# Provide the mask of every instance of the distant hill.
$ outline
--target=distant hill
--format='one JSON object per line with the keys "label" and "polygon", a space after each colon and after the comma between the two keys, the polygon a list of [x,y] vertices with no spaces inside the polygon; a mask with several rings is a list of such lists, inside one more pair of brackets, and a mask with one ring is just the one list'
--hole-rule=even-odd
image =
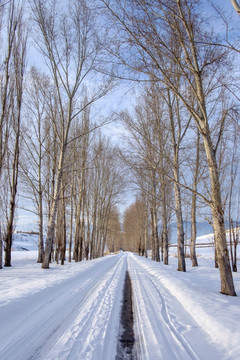
{"label": "distant hill", "polygon": [[[211,225],[206,221],[207,222],[197,222],[197,237],[213,233],[213,229]],[[177,243],[177,223],[175,222],[173,222],[170,227],[170,240],[172,244]],[[185,236],[185,240],[190,239],[191,235],[191,222],[189,221],[184,221],[184,228]]]}
{"label": "distant hill", "polygon": [[13,236],[13,243],[12,247],[13,251],[28,251],[37,250],[38,248],[38,234],[34,233],[26,233],[22,232],[24,233],[14,233]]}

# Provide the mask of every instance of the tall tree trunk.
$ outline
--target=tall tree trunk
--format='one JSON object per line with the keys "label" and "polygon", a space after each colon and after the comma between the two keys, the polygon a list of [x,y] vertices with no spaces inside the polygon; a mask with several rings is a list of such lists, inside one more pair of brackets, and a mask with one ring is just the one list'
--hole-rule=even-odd
{"label": "tall tree trunk", "polygon": [[6,267],[10,267],[11,265],[11,251],[12,245],[13,225],[14,219],[16,200],[17,186],[17,182],[15,182],[12,187],[11,192],[12,192],[11,197],[9,209],[9,216],[8,220],[7,225],[6,235],[4,240],[5,244],[5,261],[4,266]]}
{"label": "tall tree trunk", "polygon": [[163,252],[163,260],[165,265],[168,265],[168,218],[166,198],[167,196],[166,192],[167,188],[165,179],[163,174],[162,173],[161,188],[162,208],[162,232]]}
{"label": "tall tree trunk", "polygon": [[56,244],[55,259],[58,264],[60,259],[62,265],[64,265],[65,258],[66,252],[66,211],[65,204],[64,189],[64,185],[62,180],[62,184],[61,197],[58,204],[57,216],[56,235],[55,240]]}
{"label": "tall tree trunk", "polygon": [[197,258],[196,253],[196,232],[197,234],[196,227],[196,194],[194,193],[192,193],[192,198],[191,217],[191,238],[190,255],[193,267],[198,266]]}
{"label": "tall tree trunk", "polygon": [[163,253],[164,257],[163,260],[165,265],[168,265],[168,237],[167,220],[165,215],[162,220],[163,222]]}
{"label": "tall tree trunk", "polygon": [[237,272],[237,246],[239,241],[238,236],[239,238],[238,231],[240,230],[236,229],[236,231],[234,241],[234,250],[233,265],[233,271],[236,272]]}
{"label": "tall tree trunk", "polygon": [[227,245],[225,228],[224,219],[224,215],[222,203],[221,198],[221,191],[220,187],[218,170],[216,158],[211,141],[210,136],[210,131],[208,128],[207,131],[202,134],[204,143],[205,150],[207,158],[210,177],[211,187],[211,204],[214,234],[216,244],[216,248],[218,264],[220,272],[221,286],[221,293],[234,296],[236,295],[234,287],[232,274],[230,265],[229,256]]}
{"label": "tall tree trunk", "polygon": [[[13,158],[11,179],[10,190],[11,196],[10,194],[9,215],[7,221],[7,225],[6,236],[4,240],[5,244],[5,262],[4,266],[11,266],[11,257],[12,239],[14,219],[16,203],[17,188],[18,180],[19,158],[19,146],[20,130],[21,108],[22,95],[18,94],[21,98],[18,99],[18,105],[17,116],[16,127],[15,131],[16,131],[15,145],[13,154],[14,158]],[[13,112],[13,116],[15,115]]]}
{"label": "tall tree trunk", "polygon": [[230,256],[232,265],[232,269],[234,272],[233,267],[233,238],[232,240],[233,236],[233,231],[234,231],[232,227],[232,222],[230,216],[229,217],[229,238]]}
{"label": "tall tree trunk", "polygon": [[89,258],[89,254],[90,238],[91,234],[90,225],[89,215],[89,211],[87,211],[87,241],[85,247],[85,256],[87,261]]}
{"label": "tall tree trunk", "polygon": [[[215,268],[218,269],[219,268],[218,263],[217,251],[216,247],[216,243],[215,234],[214,235],[214,248],[215,246],[214,251],[214,260]],[[214,227],[213,230],[214,232]]]}
{"label": "tall tree trunk", "polygon": [[103,234],[103,239],[102,244],[101,255],[103,258],[105,249],[107,234],[107,225],[106,223],[105,228]]}
{"label": "tall tree trunk", "polygon": [[152,192],[151,196],[152,218],[153,234],[154,238],[153,240],[154,244],[154,248],[155,254],[154,259],[156,262],[160,262],[159,244],[158,227],[157,212],[156,193],[155,173],[154,171],[151,171],[151,184]]}
{"label": "tall tree trunk", "polygon": [[175,208],[177,223],[177,242],[178,262],[178,271],[182,271],[185,272],[186,270],[185,258],[184,253],[184,231],[182,213],[181,200],[180,189],[179,185],[175,183],[174,187],[175,193]]}
{"label": "tall tree trunk", "polygon": [[159,244],[158,228],[157,217],[156,209],[154,209],[153,214],[153,218],[154,234],[155,250],[155,260],[156,262],[160,262]]}
{"label": "tall tree trunk", "polygon": [[38,210],[39,223],[38,228],[39,226],[39,231],[38,248],[38,263],[42,263],[44,251],[43,231],[43,199],[41,185],[41,184],[39,180],[39,212]]}
{"label": "tall tree trunk", "polygon": [[38,140],[39,147],[38,151],[39,153],[38,174],[38,209],[39,227],[39,231],[38,250],[38,263],[42,263],[44,251],[43,230],[43,201],[42,180],[42,150],[41,129],[41,122],[39,119],[38,123],[38,127],[39,141]]}
{"label": "tall tree trunk", "polygon": [[1,225],[0,228],[0,269],[2,269],[3,263],[3,253],[2,240]]}
{"label": "tall tree trunk", "polygon": [[46,241],[44,255],[42,264],[42,268],[44,269],[48,269],[49,267],[50,260],[51,254],[54,238],[55,227],[57,211],[59,199],[61,188],[63,169],[63,164],[65,155],[66,147],[65,143],[62,147],[60,155],[57,174],[54,192],[54,195],[52,204],[48,226]]}
{"label": "tall tree trunk", "polygon": [[13,55],[14,79],[12,93],[12,97],[9,101],[11,108],[11,118],[12,118],[15,135],[15,144],[14,144],[12,165],[8,164],[11,169],[10,194],[9,215],[7,221],[7,228],[5,240],[5,266],[11,266],[11,256],[12,238],[16,201],[18,178],[19,165],[20,143],[19,141],[20,137],[21,113],[23,92],[23,81],[26,59],[27,36],[23,29],[23,23],[22,19],[23,9],[21,8],[18,14],[15,14],[14,3],[13,6],[14,27],[18,35],[13,38]]}
{"label": "tall tree trunk", "polygon": [[92,228],[90,244],[90,260],[94,259],[95,257],[96,238],[96,208],[94,211],[92,222],[93,220]]}
{"label": "tall tree trunk", "polygon": [[197,136],[197,143],[195,168],[193,186],[192,198],[191,215],[191,240],[190,255],[193,267],[198,266],[197,258],[196,253],[196,233],[197,235],[196,226],[196,201],[197,199],[196,194],[198,181],[199,161],[199,154],[200,148],[199,150],[200,140],[200,134],[198,129]]}
{"label": "tall tree trunk", "polygon": [[71,191],[70,208],[70,230],[69,241],[68,258],[68,262],[71,262],[72,256],[72,242],[73,226],[73,183],[71,187]]}
{"label": "tall tree trunk", "polygon": [[152,260],[155,260],[156,259],[155,244],[155,231],[154,224],[153,215],[153,211],[152,206],[150,211],[151,215],[151,244]]}
{"label": "tall tree trunk", "polygon": [[85,221],[85,217],[84,208],[83,210],[81,230],[82,244],[81,255],[81,259],[80,259],[81,261],[84,260],[85,254],[86,242],[86,238]]}
{"label": "tall tree trunk", "polygon": [[237,222],[234,229],[234,224],[232,218],[231,221],[231,227],[233,230],[233,234],[232,232],[233,238],[233,247],[232,262],[232,266],[233,272],[237,272],[237,251],[238,239],[238,235],[239,231],[237,227]]}
{"label": "tall tree trunk", "polygon": [[185,257],[184,252],[184,231],[182,211],[181,196],[181,190],[179,184],[179,177],[180,179],[179,170],[180,172],[179,165],[179,159],[180,143],[182,138],[181,129],[181,120],[179,110],[179,103],[176,99],[177,105],[176,104],[177,120],[177,127],[174,120],[173,106],[173,102],[174,102],[171,98],[171,93],[169,89],[167,91],[168,102],[167,100],[169,113],[171,132],[173,152],[173,172],[175,183],[174,182],[175,204],[175,209],[177,224],[177,242],[178,264],[178,271],[186,271]]}
{"label": "tall tree trunk", "polygon": [[[84,258],[85,254],[84,255],[85,247],[85,204],[86,200],[85,189],[85,173],[83,169],[82,189],[82,197],[81,216],[81,220],[80,239],[80,248],[79,259],[81,262]],[[85,163],[83,165],[85,168]]]}
{"label": "tall tree trunk", "polygon": [[65,197],[64,186],[62,189],[62,190],[61,209],[62,207],[62,229],[61,231],[62,233],[60,245],[60,253],[61,265],[64,265],[66,254],[66,244],[67,238],[66,240],[67,235],[66,230],[66,210]]}
{"label": "tall tree trunk", "polygon": [[80,229],[81,225],[80,214],[78,213],[76,217],[75,225],[74,242],[74,258],[75,262],[77,262],[79,261],[79,257],[80,241]]}
{"label": "tall tree trunk", "polygon": [[175,144],[174,149],[174,168],[173,170],[175,182],[174,184],[175,202],[175,209],[177,224],[177,242],[178,264],[178,271],[182,271],[185,272],[186,270],[185,258],[184,251],[184,233],[183,218],[182,214],[181,195],[181,190],[179,184],[178,186],[179,180],[179,173],[178,154],[178,150]]}
{"label": "tall tree trunk", "polygon": [[12,238],[12,229],[8,224],[7,229],[6,236],[4,240],[5,242],[5,261],[4,266],[6,267],[10,267],[11,265],[11,256]]}
{"label": "tall tree trunk", "polygon": [[82,241],[81,236],[81,218],[82,214],[83,196],[83,167],[82,169],[81,167],[78,181],[79,185],[78,191],[79,193],[76,215],[75,220],[75,224],[74,243],[74,258],[75,262],[79,261],[81,257],[81,251],[80,249],[82,245],[81,244]]}
{"label": "tall tree trunk", "polygon": [[8,115],[9,109],[8,110],[9,97],[10,89],[9,89],[11,81],[11,75],[10,77],[11,69],[11,65],[13,54],[14,43],[16,38],[19,26],[17,26],[20,19],[19,15],[16,14],[16,10],[14,1],[9,2],[9,10],[7,22],[8,33],[7,34],[7,49],[4,61],[4,74],[1,78],[1,97],[0,120],[0,176],[1,178],[3,166],[6,153],[8,140],[9,136],[8,132],[7,125],[9,114]]}
{"label": "tall tree trunk", "polygon": [[145,258],[148,258],[148,252],[147,254],[148,248],[148,214],[147,209],[146,207],[145,214],[145,218],[144,233],[144,240],[145,254]]}

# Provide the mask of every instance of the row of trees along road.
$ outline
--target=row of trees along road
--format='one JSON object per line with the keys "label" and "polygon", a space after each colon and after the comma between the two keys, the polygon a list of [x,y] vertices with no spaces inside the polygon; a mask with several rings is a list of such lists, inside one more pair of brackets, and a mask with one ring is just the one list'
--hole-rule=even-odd
{"label": "row of trees along road", "polygon": [[[30,25],[23,16],[26,9],[21,1],[11,1],[1,4],[1,28],[4,39],[1,63],[1,205],[2,216],[1,230],[5,251],[5,266],[11,266],[11,255],[12,239],[18,182],[20,182],[25,198],[32,200],[35,206],[35,212],[39,219],[39,248],[38,261],[42,263],[42,268],[48,268],[55,248],[55,260],[64,263],[68,236],[69,262],[73,254],[74,261],[103,256],[111,214],[114,210],[114,205],[123,186],[122,175],[117,163],[117,151],[107,138],[101,134],[100,127],[110,120],[100,115],[94,106],[97,101],[105,96],[114,86],[109,76],[101,76],[97,70],[102,54],[102,46],[97,36],[96,17],[94,11],[88,7],[85,1],[74,1],[64,8],[57,1],[49,2],[35,0],[31,4],[31,34],[29,29]],[[27,39],[34,42],[46,70],[45,72],[33,67],[26,72],[26,47]],[[46,239],[44,243],[44,218],[47,218]]]}
{"label": "row of trees along road", "polygon": [[[133,72],[139,73],[139,77],[134,79],[149,80],[155,88],[154,92],[164,101],[168,115],[170,136],[173,149],[171,158],[172,164],[172,174],[163,173],[174,182],[175,209],[178,231],[178,270],[185,271],[184,246],[184,235],[182,223],[180,179],[179,175],[180,147],[189,126],[193,123],[204,149],[209,176],[208,180],[211,188],[209,196],[196,192],[197,178],[190,190],[201,197],[211,208],[217,259],[221,280],[221,293],[231,295],[235,295],[233,280],[229,259],[224,221],[224,209],[221,190],[221,168],[218,157],[218,151],[222,138],[227,117],[233,106],[229,103],[222,104],[222,114],[214,112],[220,98],[225,99],[224,89],[229,87],[229,77],[223,76],[229,74],[228,59],[232,62],[231,45],[228,37],[224,39],[214,31],[203,9],[203,2],[195,0],[190,2],[178,0],[156,1],[152,2],[135,0],[127,3],[116,0],[108,1],[102,0],[111,23],[111,31],[109,30],[111,41],[111,52],[115,58],[117,63],[121,63],[119,71],[125,70],[123,77],[134,77]],[[142,128],[141,135],[147,143],[151,143],[150,149],[147,154],[141,154],[150,169],[153,187],[152,194],[155,190],[155,180],[156,170],[162,174],[162,167],[157,165],[151,153],[158,149]],[[153,198],[152,207],[152,214],[154,223],[155,203]],[[138,125],[133,131],[140,132]],[[222,10],[214,8],[218,14]],[[222,19],[226,21],[226,17],[222,15]],[[166,158],[162,152],[161,156]],[[193,196],[193,205],[195,200]]]}
{"label": "row of trees along road", "polygon": [[[68,259],[77,261],[103,255],[107,238],[112,251],[118,246],[130,242],[131,249],[147,257],[147,248],[151,246],[153,260],[168,262],[169,225],[174,212],[177,224],[178,271],[186,271],[184,248],[183,200],[187,199],[191,208],[191,255],[193,266],[198,264],[195,250],[196,228],[196,205],[200,203],[210,208],[216,249],[216,262],[220,271],[222,294],[235,295],[224,222],[226,215],[231,225],[231,256],[233,269],[236,270],[236,246],[238,241],[233,220],[234,192],[236,187],[238,152],[231,147],[238,143],[238,85],[234,67],[239,51],[226,15],[220,8],[199,0],[187,1],[183,0],[149,1],[132,0],[126,3],[119,0],[72,1],[67,5],[57,1],[33,0],[27,10],[21,1],[11,0],[1,4],[0,28],[3,39],[1,57],[1,123],[0,152],[1,208],[2,213],[1,232],[5,249],[5,266],[11,266],[11,251],[18,182],[26,189],[25,196],[33,199],[39,220],[39,262],[47,269],[55,251],[55,259],[64,264],[68,242]],[[113,89],[116,78],[134,82],[138,85],[135,109],[116,114],[128,131],[128,151],[122,150],[120,155],[132,172],[132,180],[138,189],[137,201],[124,215],[124,234],[120,237],[120,223],[116,203],[123,187],[123,176],[117,149],[101,134],[100,127],[110,119],[100,116],[95,105]],[[34,44],[45,70],[26,68],[27,39]],[[216,18],[219,25],[224,31],[214,32]],[[231,0],[234,9],[239,12],[239,2]],[[46,240],[44,242],[44,220],[47,216]],[[135,220],[137,235],[131,224],[131,218]],[[0,267],[2,267],[2,249],[0,249]],[[30,14],[30,19],[26,20],[22,14]],[[226,191],[226,182],[231,184]]]}

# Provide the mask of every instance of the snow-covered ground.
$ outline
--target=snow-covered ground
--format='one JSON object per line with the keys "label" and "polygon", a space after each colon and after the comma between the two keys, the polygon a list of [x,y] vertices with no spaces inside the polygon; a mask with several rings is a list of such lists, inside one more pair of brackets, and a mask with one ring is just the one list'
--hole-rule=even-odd
{"label": "snow-covered ground", "polygon": [[[102,360],[114,360],[116,355],[117,341],[119,333],[122,296],[125,274],[128,268],[132,283],[135,340],[135,353],[138,360],[165,360],[194,359],[207,360],[240,359],[240,273],[233,274],[238,297],[230,297],[219,294],[220,286],[219,271],[214,268],[214,252],[212,248],[198,248],[199,268],[192,268],[189,258],[187,261],[187,273],[177,272],[176,248],[171,248],[170,264],[166,266],[132,254],[123,252],[87,262],[75,263],[67,263],[63,266],[52,264],[50,270],[42,270],[36,262],[37,256],[36,251],[12,251],[12,267],[0,270],[0,360],[25,360],[29,359],[54,360]],[[34,248],[28,236],[16,235],[15,248]],[[21,246],[24,239],[25,245]]]}
{"label": "snow-covered ground", "polygon": [[[191,268],[188,259],[188,273],[177,272],[175,258],[171,258],[169,267],[132,255],[128,255],[130,274],[132,279],[134,292],[135,326],[138,344],[138,359],[183,359],[201,359],[205,360],[222,359],[240,359],[240,301],[239,297],[229,297],[219,294],[220,284],[218,270],[213,268],[213,264],[206,259],[200,260],[199,268]],[[234,274],[236,289],[240,297],[240,274]]]}

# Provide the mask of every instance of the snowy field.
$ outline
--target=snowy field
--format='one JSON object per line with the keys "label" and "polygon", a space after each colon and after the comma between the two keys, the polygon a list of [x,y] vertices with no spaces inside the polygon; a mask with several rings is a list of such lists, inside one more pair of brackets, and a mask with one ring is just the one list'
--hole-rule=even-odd
{"label": "snowy field", "polygon": [[[219,294],[220,286],[219,271],[214,268],[214,251],[211,247],[198,249],[199,268],[192,268],[189,258],[187,260],[187,273],[177,272],[176,248],[171,248],[170,265],[166,266],[132,254],[122,252],[116,255],[110,255],[103,258],[81,263],[67,263],[63,266],[52,264],[50,270],[42,270],[36,262],[37,255],[36,247],[29,236],[17,235],[12,254],[12,267],[0,270],[0,360],[26,360],[30,359],[53,360],[115,360],[119,332],[122,295],[125,273],[128,268],[132,283],[135,339],[135,357],[139,360],[181,360],[196,359],[207,360],[240,359],[240,273],[233,274],[238,297],[230,297]],[[207,242],[211,237],[200,238],[199,243]],[[21,248],[32,249],[31,251],[16,251]]]}

